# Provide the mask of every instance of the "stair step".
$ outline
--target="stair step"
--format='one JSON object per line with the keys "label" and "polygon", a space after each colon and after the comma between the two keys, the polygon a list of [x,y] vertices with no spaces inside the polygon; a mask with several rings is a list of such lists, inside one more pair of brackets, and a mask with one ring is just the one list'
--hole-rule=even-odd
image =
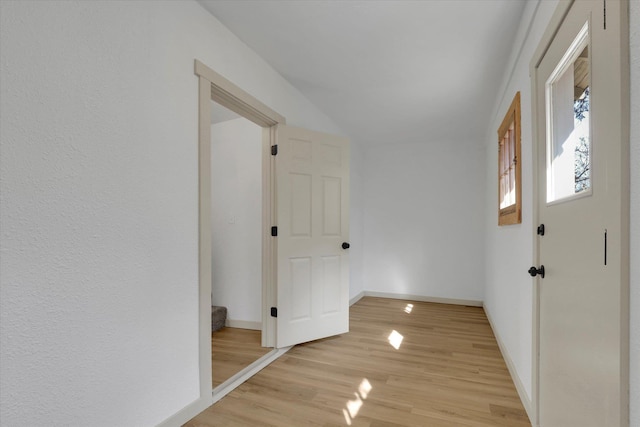
{"label": "stair step", "polygon": [[227,314],[227,308],[220,306],[212,306],[212,331],[216,331],[224,327],[226,322]]}

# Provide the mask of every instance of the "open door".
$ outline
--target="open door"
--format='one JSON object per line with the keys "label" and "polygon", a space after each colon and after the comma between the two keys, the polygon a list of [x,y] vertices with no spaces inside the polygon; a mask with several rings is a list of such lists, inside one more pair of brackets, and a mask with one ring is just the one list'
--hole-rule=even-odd
{"label": "open door", "polygon": [[349,140],[340,137],[282,125],[277,125],[276,130],[277,154],[275,158],[277,229],[277,329],[276,346],[280,348],[347,332],[349,328],[349,242]]}

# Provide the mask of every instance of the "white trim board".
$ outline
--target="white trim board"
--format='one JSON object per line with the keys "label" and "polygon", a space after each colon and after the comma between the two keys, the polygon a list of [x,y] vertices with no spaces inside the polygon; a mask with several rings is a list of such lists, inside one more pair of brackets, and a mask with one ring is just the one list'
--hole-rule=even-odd
{"label": "white trim board", "polygon": [[226,319],[225,323],[225,327],[237,328],[242,329],[257,330],[262,331],[262,322],[227,319]]}
{"label": "white trim board", "polygon": [[217,387],[213,389],[211,398],[200,398],[156,426],[159,427],[173,427],[184,424],[220,400],[260,371],[283,355],[293,347],[287,347],[279,349],[275,349],[260,358],[239,372]]}
{"label": "white trim board", "polygon": [[521,401],[529,417],[530,422],[535,426],[533,423],[534,418],[532,402],[527,392],[525,387],[517,373],[514,363],[502,340],[498,334],[488,310],[487,311],[483,304],[483,309],[497,342],[499,348],[515,386]]}
{"label": "white trim board", "polygon": [[213,397],[212,404],[214,404],[220,400],[228,394],[246,381],[290,350],[293,346],[275,349],[254,362],[218,386],[214,388],[212,393]]}
{"label": "white trim board", "polygon": [[349,306],[352,306],[365,296],[365,291],[362,291],[349,300]]}
{"label": "white trim board", "polygon": [[424,302],[459,305],[479,307],[483,307],[483,302],[478,300],[473,300],[457,299],[436,297],[416,295],[389,293],[369,291],[365,291],[353,298],[358,300],[364,296],[371,297],[387,298],[392,299],[408,300]]}
{"label": "white trim board", "polygon": [[213,404],[213,398],[203,398],[201,397],[196,400],[165,420],[158,424],[157,427],[170,427],[181,426]]}

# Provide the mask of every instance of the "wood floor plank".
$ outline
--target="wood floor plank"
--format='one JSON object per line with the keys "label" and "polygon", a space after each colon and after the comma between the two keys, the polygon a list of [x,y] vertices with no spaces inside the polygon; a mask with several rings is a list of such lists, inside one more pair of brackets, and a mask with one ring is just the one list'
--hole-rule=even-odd
{"label": "wood floor plank", "polygon": [[[220,401],[187,423],[187,427],[235,426],[436,426],[531,426],[482,308],[366,297],[350,308],[350,333],[296,346]],[[395,348],[390,340],[391,334],[396,337]]]}
{"label": "wood floor plank", "polygon": [[216,387],[264,355],[271,351],[271,348],[265,348],[261,346],[261,331],[226,327],[212,333],[212,376],[213,386]]}

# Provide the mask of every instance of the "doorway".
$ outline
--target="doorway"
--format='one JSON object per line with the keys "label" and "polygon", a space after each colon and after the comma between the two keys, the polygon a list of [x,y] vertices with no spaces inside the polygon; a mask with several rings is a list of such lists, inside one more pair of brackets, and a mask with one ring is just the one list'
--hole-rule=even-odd
{"label": "doorway", "polygon": [[[199,356],[200,398],[197,405],[214,403],[258,371],[286,352],[292,345],[333,335],[348,331],[349,249],[349,142],[347,138],[286,126],[283,117],[231,82],[196,59],[194,71],[198,78],[198,184],[199,202],[198,217],[199,239]],[[212,313],[212,187],[211,100],[218,103],[262,128],[261,158],[262,162],[261,255],[262,309],[261,346],[276,348],[212,390],[212,349],[211,345]]]}
{"label": "doorway", "polygon": [[262,346],[262,223],[262,128],[211,100],[212,106],[211,124],[212,260],[212,380],[214,389],[272,350]]}
{"label": "doorway", "polygon": [[[261,270],[262,308],[275,304],[275,282],[274,253],[275,243],[267,233],[271,225],[273,215],[271,146],[274,136],[273,127],[280,123],[284,123],[286,119],[196,59],[193,70],[198,78],[198,224],[199,235],[198,252],[199,286],[198,296],[199,304],[198,319],[199,353],[199,400],[192,406],[202,409],[217,401],[242,382],[288,350],[284,349],[274,350],[259,359],[214,389],[212,370],[212,261],[212,146],[211,142],[212,126],[212,109],[214,101],[262,128],[261,156],[262,162],[261,244],[262,250]],[[271,347],[275,346],[275,320],[262,309],[261,338],[261,346]]]}

